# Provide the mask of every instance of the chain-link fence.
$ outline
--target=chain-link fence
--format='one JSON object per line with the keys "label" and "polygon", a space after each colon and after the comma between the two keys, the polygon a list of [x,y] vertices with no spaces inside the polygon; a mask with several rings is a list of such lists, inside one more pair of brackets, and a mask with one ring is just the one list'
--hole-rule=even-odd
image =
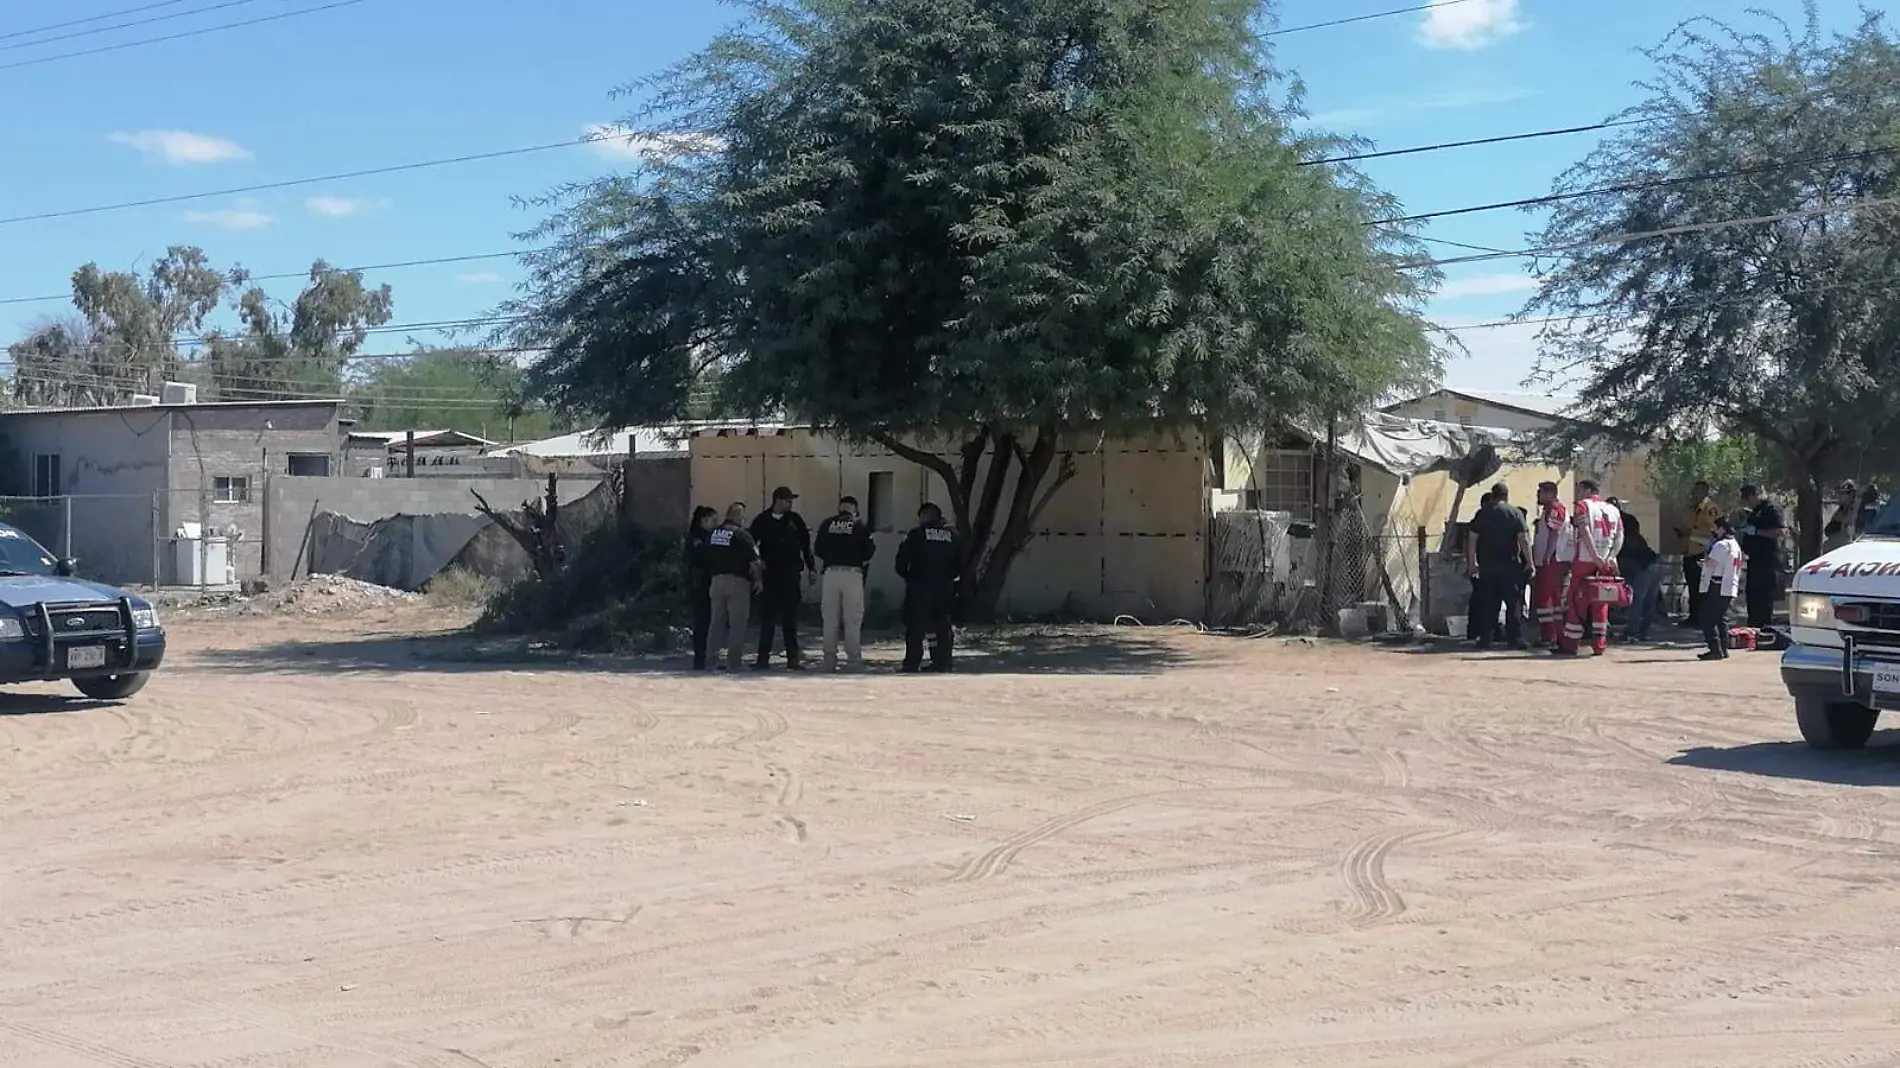
{"label": "chain-link fence", "polygon": [[1408,628],[1422,616],[1428,567],[1418,532],[1376,528],[1356,505],[1315,522],[1301,520],[1286,512],[1232,511],[1214,515],[1210,537],[1212,581],[1209,586],[1208,625],[1220,627],[1267,625],[1316,628],[1331,633],[1365,624],[1375,629]]}
{"label": "chain-link fence", "polygon": [[258,530],[263,509],[251,501],[208,502],[197,491],[158,491],[140,494],[76,494],[46,497],[0,496],[0,521],[20,530],[56,557],[74,560],[79,576],[117,586],[206,586],[227,584],[236,576],[260,574]]}

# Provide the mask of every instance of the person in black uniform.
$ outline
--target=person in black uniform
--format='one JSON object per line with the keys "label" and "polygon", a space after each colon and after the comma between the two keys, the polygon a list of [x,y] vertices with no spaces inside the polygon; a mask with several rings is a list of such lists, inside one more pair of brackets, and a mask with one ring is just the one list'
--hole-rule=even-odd
{"label": "person in black uniform", "polygon": [[1470,523],[1466,546],[1467,562],[1476,580],[1477,606],[1470,621],[1479,649],[1488,649],[1499,636],[1498,611],[1503,607],[1505,620],[1502,638],[1517,650],[1529,648],[1523,637],[1524,612],[1521,592],[1525,573],[1530,564],[1529,528],[1523,515],[1510,504],[1508,486],[1500,482],[1491,489],[1489,505],[1481,509]]}
{"label": "person in black uniform", "polygon": [[687,592],[692,620],[693,670],[700,671],[705,669],[708,632],[711,618],[711,587],[712,575],[702,548],[717,524],[718,512],[712,507],[700,506],[695,509],[692,521],[684,540],[684,560]]}
{"label": "person in black uniform", "polygon": [[805,574],[816,570],[809,529],[804,520],[792,507],[798,495],[789,488],[782,486],[774,490],[770,510],[754,519],[750,531],[765,564],[764,591],[761,598],[760,636],[755,667],[764,671],[769,665],[775,629],[782,631],[788,667],[796,672],[804,667],[797,640],[797,614],[802,599]]}
{"label": "person in black uniform", "polygon": [[838,645],[841,636],[849,665],[854,672],[863,669],[861,630],[866,605],[865,578],[876,548],[869,525],[858,517],[858,499],[849,495],[841,497],[838,514],[822,523],[815,541],[815,553],[822,563],[821,602],[823,665],[826,672],[838,668]]}
{"label": "person in black uniform", "polygon": [[1773,622],[1774,606],[1780,592],[1780,541],[1785,525],[1781,507],[1754,486],[1743,486],[1741,496],[1748,515],[1741,529],[1741,547],[1746,558],[1745,587],[1748,626],[1757,628],[1770,626]]}
{"label": "person in black uniform", "polygon": [[927,501],[918,511],[920,525],[909,532],[900,546],[895,561],[896,574],[906,582],[904,609],[907,647],[902,670],[913,673],[922,669],[926,632],[933,638],[929,672],[948,672],[952,669],[953,621],[957,584],[962,571],[964,543],[957,531],[946,523],[940,507]]}
{"label": "person in black uniform", "polygon": [[[710,575],[710,620],[707,640],[709,659],[719,670],[736,671],[741,667],[752,597],[763,591],[763,568],[755,542],[745,527],[746,506],[735,502],[728,509],[725,523],[709,531],[704,541],[696,546],[700,564]],[[719,663],[714,657],[722,648],[725,652],[725,662]]]}

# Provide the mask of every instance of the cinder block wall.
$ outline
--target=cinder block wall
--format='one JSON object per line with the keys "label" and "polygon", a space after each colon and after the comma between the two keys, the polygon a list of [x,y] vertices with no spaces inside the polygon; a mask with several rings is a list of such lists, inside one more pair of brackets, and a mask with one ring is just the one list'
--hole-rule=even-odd
{"label": "cinder block wall", "polygon": [[[475,492],[479,492],[495,509],[510,509],[545,496],[546,479],[328,478],[273,476],[268,489],[269,577],[281,579],[289,577],[314,510],[334,512],[365,523],[397,515],[478,514]],[[599,480],[563,479],[559,482],[559,498],[563,503],[577,500],[596,489]]]}

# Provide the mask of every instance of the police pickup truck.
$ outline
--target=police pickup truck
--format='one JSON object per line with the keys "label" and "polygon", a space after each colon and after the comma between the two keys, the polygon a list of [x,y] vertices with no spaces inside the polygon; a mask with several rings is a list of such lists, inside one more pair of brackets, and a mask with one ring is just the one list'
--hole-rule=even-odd
{"label": "police pickup truck", "polygon": [[1858,748],[1867,744],[1882,710],[1900,710],[1900,496],[1894,497],[1858,539],[1799,568],[1794,575],[1790,597],[1791,647],[1782,655],[1782,678],[1795,703],[1798,726],[1806,742],[1816,748]]}
{"label": "police pickup truck", "polygon": [[73,561],[57,559],[20,530],[0,522],[0,684],[67,679],[85,696],[100,700],[123,700],[138,692],[163,659],[166,639],[153,607],[144,600],[115,588],[73,577]]}

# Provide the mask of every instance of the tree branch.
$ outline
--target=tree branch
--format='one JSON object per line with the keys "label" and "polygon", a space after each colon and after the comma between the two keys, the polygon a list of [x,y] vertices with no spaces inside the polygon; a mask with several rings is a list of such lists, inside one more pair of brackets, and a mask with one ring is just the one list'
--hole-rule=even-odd
{"label": "tree branch", "polygon": [[934,453],[916,447],[902,441],[887,431],[875,430],[867,432],[866,436],[887,448],[900,457],[924,467],[940,477],[952,495],[953,510],[960,516],[967,511],[968,497],[962,493],[958,473],[948,460]]}

